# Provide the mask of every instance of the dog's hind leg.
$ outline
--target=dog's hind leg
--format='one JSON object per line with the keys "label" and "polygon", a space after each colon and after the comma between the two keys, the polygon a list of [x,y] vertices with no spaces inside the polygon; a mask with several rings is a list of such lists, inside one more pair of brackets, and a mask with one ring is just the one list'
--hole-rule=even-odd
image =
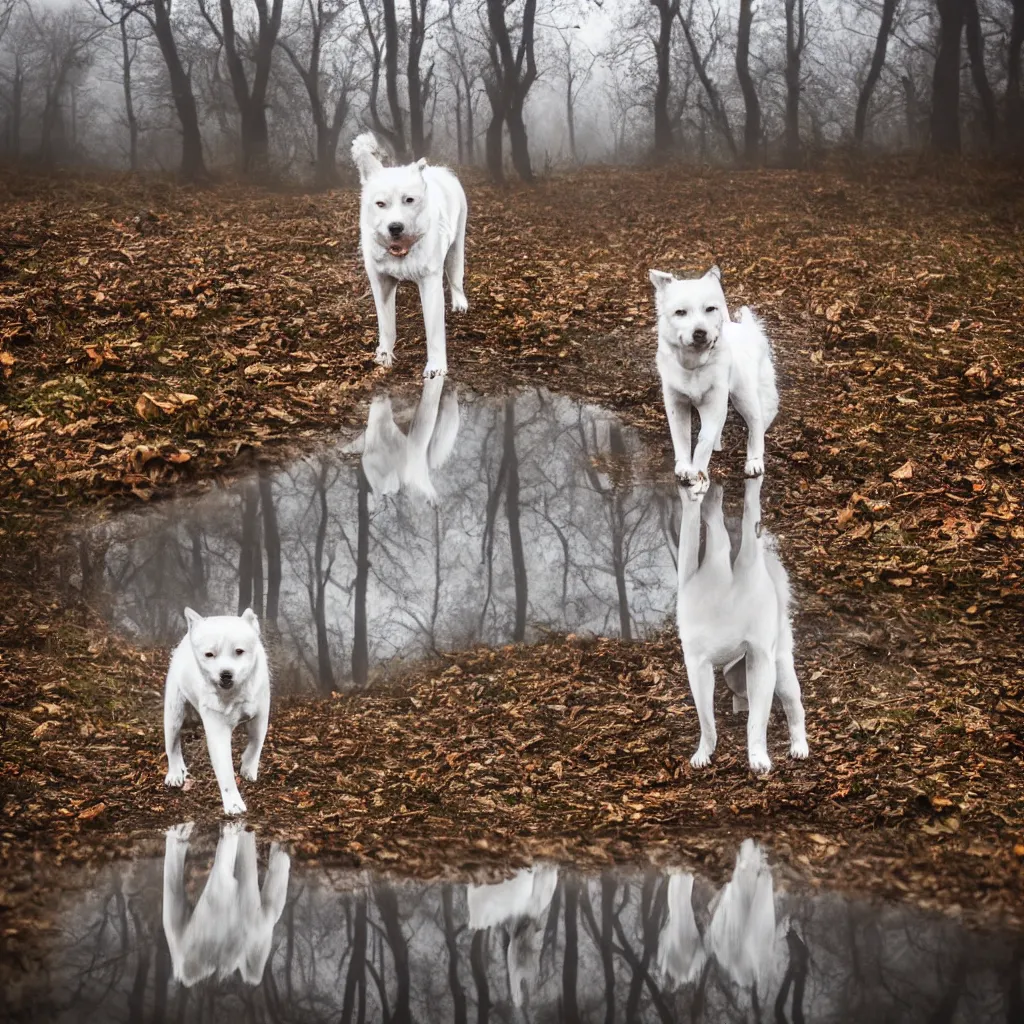
{"label": "dog's hind leg", "polygon": [[805,715],[801,697],[801,692],[794,665],[792,628],[788,619],[788,612],[783,611],[778,648],[776,654],[776,680],[775,691],[778,696],[787,720],[790,742],[790,756],[796,759],[806,758],[809,753],[805,727]]}
{"label": "dog's hind leg", "polygon": [[430,378],[447,373],[444,296],[442,274],[438,272],[422,279],[419,283],[419,287],[423,312],[427,350],[427,361],[424,371],[424,377]]}
{"label": "dog's hind leg", "polygon": [[464,254],[467,213],[464,206],[459,213],[454,240],[448,250],[445,262],[445,269],[451,291],[452,309],[457,312],[465,312],[468,308],[468,301],[464,291]]}
{"label": "dog's hind leg", "polygon": [[748,702],[747,739],[749,764],[752,771],[759,774],[769,772],[772,766],[767,747],[767,728],[775,687],[775,660],[762,648],[750,648],[746,657],[747,695]]}
{"label": "dog's hind leg", "polygon": [[378,347],[375,354],[375,362],[385,367],[390,367],[393,361],[396,338],[396,313],[395,304],[398,281],[390,276],[379,276],[368,267],[370,284],[375,303],[378,321],[379,337]]}
{"label": "dog's hind leg", "polygon": [[187,774],[187,770],[183,757],[181,745],[181,730],[185,712],[185,699],[170,672],[165,686],[164,705],[164,720],[165,746],[168,762],[168,769],[165,779],[165,785],[179,787],[183,785]]}
{"label": "dog's hind leg", "polygon": [[713,667],[708,660],[692,658],[684,650],[684,659],[686,670],[700,725],[700,738],[697,751],[691,756],[690,763],[694,768],[703,768],[709,764],[717,743],[717,734],[714,716],[713,696],[714,692],[714,676]]}

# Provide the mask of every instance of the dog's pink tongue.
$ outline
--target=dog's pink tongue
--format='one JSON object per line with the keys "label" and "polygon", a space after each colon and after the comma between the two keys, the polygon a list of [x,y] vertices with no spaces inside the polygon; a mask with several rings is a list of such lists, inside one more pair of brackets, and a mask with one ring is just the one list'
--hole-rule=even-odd
{"label": "dog's pink tongue", "polygon": [[391,255],[398,257],[402,257],[408,254],[409,249],[408,244],[397,242],[391,244],[388,250]]}

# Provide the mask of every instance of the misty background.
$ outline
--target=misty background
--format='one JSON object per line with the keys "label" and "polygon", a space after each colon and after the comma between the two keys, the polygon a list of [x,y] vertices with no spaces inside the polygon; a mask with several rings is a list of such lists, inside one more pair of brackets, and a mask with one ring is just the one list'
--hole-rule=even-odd
{"label": "misty background", "polygon": [[932,149],[945,153],[1000,154],[1024,152],[1024,101],[1021,88],[1024,0],[269,0],[0,0],[0,161],[173,172],[190,181],[224,174],[323,187],[351,179],[346,152],[350,138],[371,127],[402,160],[423,155],[458,165],[484,167],[496,182],[587,162],[686,161],[743,165],[812,166],[838,147],[878,152]]}

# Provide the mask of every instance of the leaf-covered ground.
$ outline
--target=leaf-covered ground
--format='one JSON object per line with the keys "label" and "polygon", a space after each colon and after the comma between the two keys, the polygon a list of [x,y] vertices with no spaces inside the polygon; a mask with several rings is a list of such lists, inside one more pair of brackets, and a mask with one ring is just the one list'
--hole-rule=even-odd
{"label": "leaf-covered ground", "polygon": [[[773,501],[766,510],[798,593],[797,646],[813,756],[799,765],[785,759],[779,722],[769,732],[777,769],[764,781],[747,773],[741,725],[719,706],[722,735],[714,767],[698,773],[687,765],[698,732],[673,635],[647,642],[555,638],[542,645],[468,652],[410,673],[394,691],[277,706],[257,783],[243,788],[254,827],[290,839],[299,853],[432,874],[544,855],[590,862],[651,857],[699,860],[711,874],[728,868],[736,841],[753,834],[770,840],[776,859],[829,884],[1012,919],[1024,899],[1024,667],[1021,660],[1024,425],[1024,176],[1001,169],[926,171],[894,165],[857,174],[592,170],[502,192],[469,178],[468,315],[449,318],[449,360],[455,380],[479,392],[537,383],[613,408],[670,458],[654,363],[648,267],[697,272],[718,261],[732,305],[751,302],[767,320],[777,349],[783,410],[767,442]],[[0,895],[5,944],[19,944],[45,901],[46,866],[128,849],[138,837],[183,820],[216,818],[218,798],[198,732],[189,741],[196,783],[187,794],[165,790],[159,702],[167,652],[135,650],[56,586],[52,556],[73,517],[154,499],[310,446],[365,417],[365,400],[382,385],[414,388],[425,357],[415,292],[400,291],[398,362],[390,372],[374,367],[375,316],[357,250],[357,196],[352,189],[306,197],[227,187],[192,191],[155,180],[0,177],[0,716]],[[719,471],[737,472],[737,450],[718,456]]]}

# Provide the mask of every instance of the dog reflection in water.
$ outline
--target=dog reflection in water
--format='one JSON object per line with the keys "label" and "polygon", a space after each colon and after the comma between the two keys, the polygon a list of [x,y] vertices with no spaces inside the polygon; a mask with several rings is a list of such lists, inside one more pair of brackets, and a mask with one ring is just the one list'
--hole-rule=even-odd
{"label": "dog reflection in water", "polygon": [[781,966],[783,945],[779,941],[780,931],[776,919],[772,876],[762,850],[752,839],[746,839],[741,846],[732,877],[712,903],[712,917],[703,937],[698,929],[692,903],[693,876],[685,871],[670,872],[667,896],[667,914],[659,936],[657,965],[670,990],[698,981],[708,959],[713,959],[733,986],[740,990],[764,996]]}
{"label": "dog reflection in water", "polygon": [[453,387],[445,387],[445,379],[440,376],[424,380],[422,393],[407,432],[403,432],[396,421],[390,397],[375,397],[370,407],[366,429],[362,438],[362,464],[365,475],[376,498],[396,493],[405,488],[420,494],[433,504],[437,502],[437,493],[431,478],[431,471],[443,467],[452,453],[459,428],[459,412],[457,395]]}
{"label": "dog reflection in water", "polygon": [[173,827],[166,832],[163,892],[163,924],[176,979],[187,987],[213,975],[225,980],[238,970],[246,984],[259,984],[270,952],[273,929],[285,906],[291,858],[276,843],[272,845],[262,891],[258,885],[256,837],[236,822],[223,825],[211,871],[194,909],[190,915],[185,889],[185,860],[193,825],[188,823]]}
{"label": "dog reflection in water", "polygon": [[[794,664],[788,576],[776,553],[772,537],[761,530],[760,477],[746,479],[739,551],[732,561],[730,540],[723,515],[721,486],[714,484],[704,496],[693,496],[681,487],[682,516],[679,547],[678,625],[686,670],[700,725],[700,742],[689,763],[699,769],[709,764],[717,742],[714,708],[714,669],[720,666],[733,695],[733,711],[747,710],[747,741],[749,765],[754,772],[763,773],[772,769],[767,747],[767,729],[773,698],[777,694],[789,724],[790,756],[799,759],[809,756],[801,694]],[[701,516],[706,523],[705,555],[698,565]]]}
{"label": "dog reflection in water", "polygon": [[510,991],[513,1004],[518,1007],[523,1006],[529,994],[535,991],[539,976],[544,930],[547,915],[557,884],[557,868],[550,866],[536,866],[519,870],[512,878],[500,883],[488,885],[468,885],[467,890],[470,929],[475,930],[504,928],[508,937],[507,964]]}

